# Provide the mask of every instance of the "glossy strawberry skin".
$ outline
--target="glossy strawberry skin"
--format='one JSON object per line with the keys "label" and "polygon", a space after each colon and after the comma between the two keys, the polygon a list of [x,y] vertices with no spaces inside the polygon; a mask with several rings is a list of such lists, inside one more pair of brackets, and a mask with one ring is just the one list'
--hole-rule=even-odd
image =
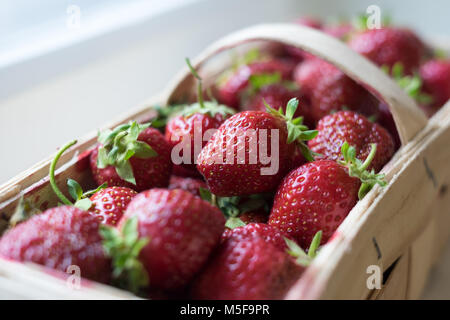
{"label": "glossy strawberry skin", "polygon": [[254,210],[252,211],[246,212],[239,215],[239,217],[243,222],[247,224],[252,223],[267,223],[268,219],[268,213],[263,210]]}
{"label": "glossy strawberry skin", "polygon": [[370,29],[359,34],[355,34],[349,42],[349,46],[354,50],[363,55],[379,66],[385,65],[391,68],[398,62],[403,64],[405,73],[412,74],[414,70],[418,69],[420,62],[426,51],[422,41],[412,31],[405,29],[391,28],[387,27],[379,29]]}
{"label": "glossy strawberry skin", "polygon": [[226,229],[222,236],[222,241],[226,241],[229,237],[238,238],[244,240],[255,237],[259,237],[263,238],[266,242],[271,244],[283,252],[286,252],[287,246],[284,237],[290,238],[287,234],[282,233],[279,229],[271,225],[264,223],[250,223],[244,226],[231,229]]}
{"label": "glossy strawberry skin", "polygon": [[101,190],[92,195],[90,199],[94,205],[88,210],[95,213],[101,223],[108,225],[115,226],[123,215],[128,205],[131,201],[137,194],[137,192],[129,188],[121,187],[110,187]]}
{"label": "glossy strawberry skin", "polygon": [[[280,117],[261,111],[247,111],[236,114],[225,121],[213,137],[203,149],[198,158],[197,168],[204,177],[211,192],[218,196],[224,196],[247,195],[274,191],[281,180],[291,167],[294,144],[287,144],[287,130],[285,121]],[[259,150],[261,143],[260,139],[262,130],[266,130],[267,136],[267,153],[271,155],[271,135],[278,130],[278,142],[279,149],[278,156],[278,170],[272,174],[261,175],[261,169],[270,167],[262,163],[259,156]],[[238,163],[238,156],[245,153],[245,163]],[[244,134],[252,129],[257,133],[253,136]],[[256,163],[250,163],[250,154],[256,157]],[[276,161],[277,154],[271,160]],[[256,146],[256,150],[249,146]],[[219,163],[221,158],[224,164]],[[244,150],[244,152],[239,152],[236,150]],[[230,163],[227,158],[232,158]],[[227,157],[227,149],[230,153]],[[258,140],[254,141],[256,135]]]}
{"label": "glossy strawberry skin", "polygon": [[148,244],[141,250],[139,258],[148,272],[151,286],[158,289],[169,290],[178,290],[188,283],[204,264],[215,246],[219,243],[224,227],[225,219],[219,209],[186,191],[177,189],[173,190],[159,189],[155,188],[141,193],[135,197],[129,205],[125,214],[117,227],[121,229],[128,218],[138,217],[138,231],[141,238],[145,237],[149,239]]}
{"label": "glossy strawberry skin", "polygon": [[356,148],[356,156],[359,160],[364,161],[370,153],[372,142],[377,145],[376,154],[368,169],[374,168],[377,173],[388,162],[395,152],[395,144],[393,139],[387,130],[375,123],[370,122],[367,118],[357,113],[349,111],[341,111],[325,117],[319,121],[317,128],[319,132],[317,136],[308,142],[309,148],[313,151],[320,154],[325,158],[331,160],[344,160],[341,151],[341,147],[344,142],[348,142],[348,144]]}
{"label": "glossy strawberry skin", "polygon": [[269,224],[276,227],[296,240],[301,247],[306,250],[309,246],[314,236],[318,231],[322,230],[322,244],[326,243],[333,233],[348,214],[358,200],[359,179],[350,177],[346,168],[331,160],[320,160],[308,163],[292,171],[281,183],[276,194],[269,220]]}
{"label": "glossy strawberry skin", "polygon": [[432,104],[432,113],[436,111],[447,102],[450,98],[450,60],[443,60],[435,59],[427,62],[420,67],[420,75],[423,82],[423,89],[426,93],[430,94],[433,100],[431,106]]}
{"label": "glossy strawberry skin", "polygon": [[193,194],[197,196],[200,196],[199,189],[202,188],[207,189],[207,185],[206,184],[203,180],[193,178],[174,176],[174,175],[170,178],[170,182],[168,188],[168,189],[172,190],[173,189],[179,189],[184,190]]}
{"label": "glossy strawberry skin", "polygon": [[139,192],[145,190],[156,187],[167,187],[172,170],[171,153],[171,147],[162,134],[157,130],[153,128],[148,128],[139,134],[138,140],[146,143],[159,154],[155,157],[144,159],[133,157],[129,160],[131,164],[136,182],[136,186],[120,178],[116,171],[115,167],[111,166],[101,169],[97,167],[98,150],[99,146],[93,150],[90,160],[90,164],[93,177],[97,184],[100,185],[106,182],[110,186],[117,186],[130,188]]}
{"label": "glossy strawberry skin", "polygon": [[194,280],[191,291],[191,298],[196,299],[221,300],[249,300],[272,299],[281,299],[289,288],[302,273],[303,268],[294,263],[291,257],[263,239],[257,236],[243,239],[239,236],[231,236],[221,243],[214,255],[198,277]]}
{"label": "glossy strawberry skin", "polygon": [[291,80],[293,65],[278,59],[273,59],[271,60],[254,62],[248,65],[241,66],[234,74],[229,77],[225,83],[218,88],[218,100],[223,104],[238,109],[241,103],[241,94],[247,87],[249,83],[249,79],[251,75],[255,75],[279,72],[283,80]]}
{"label": "glossy strawberry skin", "polygon": [[[202,148],[206,145],[207,141],[203,141],[203,137],[206,132],[211,129],[217,129],[225,120],[221,114],[217,114],[213,117],[207,114],[196,113],[188,117],[178,116],[171,118],[167,124],[165,131],[165,136],[171,147],[172,148],[178,144],[183,143],[190,143],[191,148],[190,163],[174,164],[174,172],[183,176],[196,177],[200,176],[196,169],[195,159],[197,159],[198,153],[195,153],[194,142],[195,144],[194,133],[199,137]],[[182,140],[184,139],[189,139],[189,142]],[[179,156],[183,156],[182,150]],[[199,148],[198,152],[202,149],[201,148]]]}
{"label": "glossy strawberry skin", "polygon": [[109,281],[111,272],[110,259],[106,257],[102,245],[102,239],[98,231],[100,223],[95,215],[71,206],[60,206],[46,211],[41,214],[36,215],[6,232],[0,240],[0,256],[17,261],[32,262],[66,273],[68,266],[75,265],[80,268],[81,276],[88,279],[105,283]]}
{"label": "glossy strawberry skin", "polygon": [[298,66],[294,72],[294,78],[297,83],[302,89],[302,91],[310,103],[310,117],[316,122],[325,116],[335,111],[341,110],[345,107],[351,110],[357,110],[366,97],[366,92],[363,88],[334,66],[323,60],[315,58],[306,61]]}

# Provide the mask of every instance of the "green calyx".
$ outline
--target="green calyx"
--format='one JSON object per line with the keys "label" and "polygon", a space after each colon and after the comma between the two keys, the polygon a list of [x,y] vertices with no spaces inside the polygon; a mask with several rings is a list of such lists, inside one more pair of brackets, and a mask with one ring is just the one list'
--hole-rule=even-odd
{"label": "green calyx", "polygon": [[135,185],[136,185],[136,181],[133,172],[129,159],[133,157],[145,159],[157,156],[157,152],[150,147],[147,143],[137,140],[140,133],[149,127],[151,123],[139,124],[135,121],[132,121],[127,124],[122,125],[117,127],[113,130],[106,130],[98,134],[98,140],[102,145],[98,151],[98,157],[97,164],[98,168],[103,169],[110,165],[115,167],[117,174],[124,180]]}
{"label": "green calyx", "polygon": [[269,210],[269,205],[263,194],[259,194],[251,195],[244,201],[242,201],[241,197],[236,196],[230,197],[218,197],[213,194],[208,190],[204,188],[200,188],[199,191],[202,199],[209,202],[220,209],[224,215],[227,220],[225,226],[231,229],[242,226],[246,225],[239,217],[240,215],[254,210],[261,209],[261,208],[268,212]]}
{"label": "green calyx", "polygon": [[105,183],[95,189],[84,192],[78,182],[72,179],[67,179],[67,185],[69,193],[76,203],[73,203],[63,194],[57,185],[55,177],[55,172],[57,163],[60,158],[65,151],[78,142],[75,140],[68,143],[61,148],[51,163],[49,173],[51,187],[57,196],[64,205],[73,205],[83,210],[88,210],[92,207],[92,203],[89,198],[89,197],[100,190],[106,188],[107,184]]}
{"label": "green calyx", "polygon": [[188,58],[186,58],[186,62],[193,76],[197,79],[198,83],[197,88],[197,98],[198,102],[185,107],[180,115],[186,118],[198,113],[202,114],[206,114],[213,117],[217,114],[220,114],[225,117],[235,114],[235,111],[227,106],[219,104],[218,102],[214,100],[205,102],[203,95],[202,78],[200,77]]}
{"label": "green calyx", "polygon": [[341,148],[341,152],[344,158],[344,161],[338,161],[338,163],[346,167],[348,171],[349,176],[359,178],[362,183],[358,192],[358,196],[360,200],[377,184],[383,187],[387,185],[384,174],[379,174],[375,173],[374,168],[370,171],[367,170],[376,154],[377,147],[376,144],[371,144],[371,149],[369,154],[364,162],[356,158],[356,150],[352,145],[351,147],[346,141]]}
{"label": "green calyx", "polygon": [[179,105],[165,106],[158,106],[160,105],[154,106],[152,108],[155,112],[156,110],[156,115],[151,121],[151,126],[158,129],[159,130],[163,131],[163,130],[167,123],[170,118],[174,115],[180,113],[183,109],[184,111],[185,105],[183,104]]}
{"label": "green calyx", "polygon": [[268,112],[276,116],[282,117],[286,121],[288,134],[287,142],[288,144],[296,142],[306,160],[309,161],[314,161],[314,157],[319,155],[309,149],[305,142],[306,141],[311,140],[317,136],[318,132],[317,130],[309,130],[307,126],[303,124],[303,117],[294,118],[294,115],[297,109],[299,102],[297,98],[293,98],[287,102],[286,111],[285,113],[281,107],[277,110],[271,107],[264,101],[267,111]]}
{"label": "green calyx", "polygon": [[318,231],[313,238],[307,253],[300,247],[299,247],[297,243],[285,237],[284,239],[287,246],[288,247],[286,251],[290,255],[295,259],[296,263],[302,266],[308,266],[317,255],[318,248],[319,248],[322,237],[322,231]]}
{"label": "green calyx", "polygon": [[107,255],[112,258],[113,270],[113,283],[121,288],[129,290],[135,293],[139,293],[141,288],[147,287],[149,283],[149,277],[145,268],[139,259],[139,254],[143,247],[148,244],[149,238],[139,238],[138,227],[138,220],[136,216],[126,221],[121,231],[114,227],[103,225],[100,226],[100,233],[103,239],[103,246]]}
{"label": "green calyx", "polygon": [[429,104],[433,102],[432,96],[425,93],[422,90],[423,81],[418,73],[414,73],[413,75],[404,75],[404,67],[402,63],[398,62],[393,65],[392,70],[387,66],[385,65],[381,67],[383,71],[387,74],[391,73],[391,75],[400,87],[409,95],[420,104]]}

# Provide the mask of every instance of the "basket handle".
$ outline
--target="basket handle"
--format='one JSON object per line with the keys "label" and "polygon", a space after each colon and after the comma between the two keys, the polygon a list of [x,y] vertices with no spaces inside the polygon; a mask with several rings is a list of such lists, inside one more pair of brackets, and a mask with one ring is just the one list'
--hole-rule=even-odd
{"label": "basket handle", "polygon": [[[216,41],[200,54],[193,62],[194,68],[199,68],[215,55],[221,52],[247,42],[263,40],[275,41],[294,46],[304,50],[325,60],[334,65],[354,80],[366,88],[379,99],[387,104],[393,116],[403,146],[414,137],[427,123],[427,118],[412,98],[407,95],[392,79],[366,58],[355,52],[342,42],[324,33],[311,28],[292,24],[279,24],[265,24],[253,26],[230,34]],[[177,76],[172,83],[166,90],[166,101],[168,105],[176,102],[192,89],[193,79],[189,70],[186,66]]]}

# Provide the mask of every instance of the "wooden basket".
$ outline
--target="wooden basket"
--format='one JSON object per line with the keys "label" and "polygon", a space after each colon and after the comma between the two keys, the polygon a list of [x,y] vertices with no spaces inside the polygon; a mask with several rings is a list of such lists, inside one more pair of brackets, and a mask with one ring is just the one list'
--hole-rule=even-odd
{"label": "wooden basket", "polygon": [[[291,24],[271,24],[251,27],[231,34],[211,45],[192,63],[204,74],[214,75],[213,68],[204,65],[216,54],[244,43],[262,40],[276,41],[298,47],[332,63],[388,105],[396,123],[402,145],[390,162],[383,169],[389,183],[385,188],[375,187],[363,200],[359,201],[338,229],[335,236],[320,252],[318,256],[287,294],[286,299],[418,299],[428,274],[449,234],[450,226],[450,195],[447,187],[450,183],[450,148],[445,148],[450,137],[450,102],[429,121],[410,97],[376,66],[341,42],[316,30]],[[95,298],[107,299],[134,298],[130,293],[110,287],[88,281],[78,289],[71,289],[63,278],[50,275],[44,267],[29,263],[24,264],[0,259],[0,297],[23,298]],[[9,218],[22,195],[43,209],[56,205],[58,201],[49,184],[48,171],[52,156],[19,175],[0,187],[0,231],[5,230]],[[62,156],[56,178],[61,190],[66,191],[65,181],[70,177],[77,180],[86,188],[92,187],[93,183],[88,165],[89,151],[96,144],[96,131],[81,139]],[[133,119],[146,120],[153,116],[152,105],[186,101],[192,92],[194,81],[188,69],[184,68],[162,96],[155,98],[106,126],[110,128]],[[385,274],[382,289],[369,289],[367,285],[367,267],[377,265]]]}

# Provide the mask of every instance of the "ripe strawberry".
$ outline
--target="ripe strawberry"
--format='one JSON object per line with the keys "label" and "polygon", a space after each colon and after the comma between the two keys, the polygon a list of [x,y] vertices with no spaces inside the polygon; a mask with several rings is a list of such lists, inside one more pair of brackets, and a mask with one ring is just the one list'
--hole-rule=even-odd
{"label": "ripe strawberry", "polygon": [[141,286],[147,286],[149,277],[151,287],[155,289],[172,290],[180,289],[189,282],[205,263],[213,249],[218,244],[224,228],[225,220],[220,210],[199,198],[186,191],[180,190],[168,190],[155,188],[141,193],[135,197],[129,205],[125,214],[118,225],[118,229],[102,226],[102,235],[106,238],[105,245],[107,251],[113,258],[115,272],[114,276],[119,279],[125,275],[127,283],[122,285],[135,290]]}
{"label": "ripe strawberry", "polygon": [[170,183],[169,184],[168,189],[179,189],[187,191],[197,196],[200,196],[200,193],[199,189],[202,188],[207,188],[206,184],[203,180],[186,177],[181,177],[172,175],[170,179]]}
{"label": "ripe strawberry", "polygon": [[118,223],[132,199],[137,195],[137,192],[131,189],[123,187],[110,187],[108,188],[102,189],[93,194],[90,199],[93,205],[89,210],[90,211],[95,213],[99,219],[101,223],[114,226]]}
{"label": "ripe strawberry", "polygon": [[111,225],[115,225],[123,215],[131,199],[137,194],[134,190],[124,187],[107,187],[106,183],[103,184],[96,189],[85,192],[83,192],[82,187],[74,179],[67,179],[67,186],[69,193],[75,202],[74,204],[62,193],[57,184],[55,178],[55,170],[57,162],[63,153],[70,147],[78,142],[75,140],[63,146],[52,161],[49,172],[51,186],[53,190],[62,203],[66,205],[72,205],[86,211],[95,213],[95,215],[100,223]]}
{"label": "ripe strawberry", "polygon": [[362,161],[367,158],[371,150],[371,143],[377,144],[377,151],[371,163],[370,169],[373,168],[377,173],[390,159],[395,151],[395,144],[389,132],[378,124],[370,122],[366,117],[357,113],[349,111],[341,111],[324,117],[319,122],[317,128],[319,132],[317,136],[308,142],[309,148],[313,151],[320,154],[325,158],[331,160],[343,160],[343,156],[341,152],[341,147],[346,141],[356,149],[356,157]]}
{"label": "ripe strawberry", "polygon": [[[165,136],[172,148],[177,148],[186,147],[179,150],[175,154],[179,156],[180,164],[172,158],[176,167],[175,171],[184,175],[192,177],[199,176],[196,167],[195,162],[201,149],[206,145],[207,140],[203,139],[205,134],[209,130],[217,129],[230,115],[234,114],[233,110],[224,105],[220,105],[213,101],[204,102],[203,97],[202,80],[191,65],[188,59],[186,61],[192,73],[198,79],[198,92],[197,94],[198,102],[185,107],[181,114],[170,119],[167,124],[165,131]],[[185,155],[184,152],[189,150],[189,154]]]}
{"label": "ripe strawberry", "polygon": [[306,248],[319,230],[323,231],[322,243],[326,243],[356,203],[358,199],[363,197],[374,184],[384,185],[383,176],[366,170],[376,152],[376,145],[372,145],[372,150],[364,163],[355,158],[356,150],[345,142],[342,148],[345,160],[342,164],[329,160],[320,160],[308,163],[292,171],[281,183],[276,194],[269,219],[269,223],[295,239],[302,248]]}
{"label": "ripe strawberry", "polygon": [[432,98],[431,108],[435,112],[442,106],[450,99],[450,59],[444,60],[435,59],[427,62],[420,67],[420,76],[423,82],[423,87],[424,91],[430,94]]}
{"label": "ripe strawberry", "polygon": [[259,210],[255,210],[247,212],[242,213],[239,215],[239,219],[244,223],[246,224],[255,223],[267,223],[268,219],[268,214],[265,210],[261,209],[257,209]]}
{"label": "ripe strawberry", "polygon": [[261,237],[256,236],[243,239],[239,236],[230,236],[222,243],[198,278],[194,280],[190,295],[194,299],[229,300],[281,299],[288,289],[299,277],[303,271],[303,267],[297,265],[289,255],[281,251],[272,244],[267,242]]}
{"label": "ripe strawberry", "polygon": [[191,288],[191,296],[195,299],[229,299],[233,300],[262,299],[281,299],[290,287],[299,277],[305,268],[315,256],[321,240],[321,231],[316,234],[307,254],[293,241],[285,237],[275,228],[261,224],[251,224],[245,227],[232,229],[224,238],[218,249],[200,275],[195,279]]}
{"label": "ripe strawberry", "polygon": [[99,221],[94,215],[73,206],[61,206],[48,210],[41,214],[34,215],[28,220],[7,231],[0,240],[0,256],[17,261],[32,262],[54,269],[66,272],[69,266],[75,265],[80,268],[81,276],[92,280],[107,283],[110,277],[110,261],[104,253],[102,246],[102,239],[99,233]]}
{"label": "ripe strawberry", "polygon": [[153,128],[149,128],[149,124],[141,125],[131,121],[129,124],[119,126],[112,131],[108,129],[99,135],[99,146],[93,150],[90,160],[90,164],[94,179],[98,185],[106,183],[110,186],[118,186],[131,188],[137,191],[141,191],[156,187],[167,187],[172,169],[171,156],[171,150],[170,146],[159,131]]}
{"label": "ripe strawberry", "polygon": [[222,236],[222,242],[231,237],[239,237],[243,240],[253,237],[257,236],[263,238],[267,242],[273,245],[282,251],[284,251],[288,248],[284,239],[287,235],[283,234],[280,230],[273,226],[269,225],[265,223],[249,223],[249,224],[231,229],[226,229]]}
{"label": "ripe strawberry", "polygon": [[377,29],[371,29],[355,34],[349,42],[349,46],[354,50],[363,55],[379,66],[387,66],[392,69],[394,64],[400,62],[404,66],[406,74],[412,74],[415,70],[419,68],[420,62],[426,51],[423,42],[411,30],[389,27]]}
{"label": "ripe strawberry", "polygon": [[325,26],[323,29],[324,32],[334,37],[344,41],[347,41],[348,39],[354,31],[354,28],[352,24],[344,22],[334,25]]}
{"label": "ripe strawberry", "polygon": [[221,84],[218,85],[218,98],[220,102],[226,105],[237,109],[240,105],[242,96],[244,92],[248,87],[249,83],[254,76],[265,76],[266,82],[270,79],[275,79],[290,80],[292,76],[293,65],[289,62],[278,59],[271,59],[266,61],[255,61],[249,64],[242,65]]}
{"label": "ripe strawberry", "polygon": [[[197,168],[204,177],[211,192],[218,196],[224,196],[247,195],[273,191],[287,172],[291,169],[292,157],[295,147],[294,141],[298,142],[309,161],[312,157],[303,141],[308,140],[315,136],[316,131],[307,131],[307,127],[301,124],[302,118],[293,119],[299,101],[291,98],[286,109],[286,115],[280,110],[269,109],[270,112],[252,111],[241,112],[233,116],[224,122],[214,136],[202,150],[198,158]],[[262,144],[267,144],[267,155],[272,157],[272,167],[264,164],[261,158],[261,148]],[[278,134],[278,140],[272,139],[272,134]],[[271,149],[277,147],[276,149],[272,153]]]}
{"label": "ripe strawberry", "polygon": [[310,102],[310,117],[316,122],[328,114],[346,108],[353,110],[358,110],[366,97],[366,91],[359,85],[334,66],[323,60],[316,58],[309,59],[297,67],[294,73],[294,79],[301,88],[303,92]]}

